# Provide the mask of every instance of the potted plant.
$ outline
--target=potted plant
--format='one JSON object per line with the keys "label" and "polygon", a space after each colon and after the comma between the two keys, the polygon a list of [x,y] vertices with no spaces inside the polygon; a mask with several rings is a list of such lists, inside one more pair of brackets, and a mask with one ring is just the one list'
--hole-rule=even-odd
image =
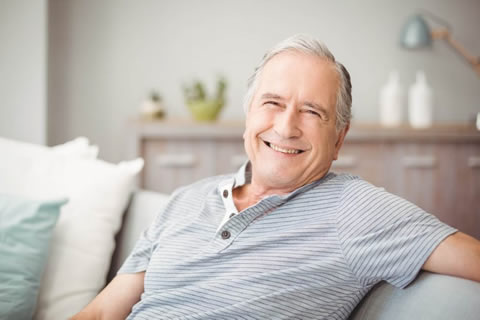
{"label": "potted plant", "polygon": [[190,86],[184,86],[183,89],[186,104],[192,113],[195,120],[200,121],[213,121],[217,119],[218,115],[225,103],[226,79],[220,76],[217,81],[215,95],[209,96],[206,92],[204,84],[200,81],[196,81]]}
{"label": "potted plant", "polygon": [[140,111],[142,117],[147,120],[162,119],[165,115],[165,109],[162,103],[162,99],[160,95],[156,90],[152,90],[148,98],[142,103]]}

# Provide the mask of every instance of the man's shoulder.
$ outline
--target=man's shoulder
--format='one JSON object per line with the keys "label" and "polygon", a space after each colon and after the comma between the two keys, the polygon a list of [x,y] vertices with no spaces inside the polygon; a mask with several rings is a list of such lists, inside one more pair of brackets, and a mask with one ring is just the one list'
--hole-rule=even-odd
{"label": "man's shoulder", "polygon": [[378,187],[356,175],[348,173],[337,173],[331,172],[317,183],[308,193],[316,199],[321,201],[325,198],[329,200],[334,200],[340,202],[350,202],[355,201],[356,196],[369,195],[369,196],[374,195],[380,192],[385,192],[384,188]]}
{"label": "man's shoulder", "polygon": [[385,188],[379,187],[357,175],[349,173],[333,173],[333,178],[330,180],[332,184],[341,185],[344,189],[348,188],[351,189],[356,189],[361,188],[374,190],[377,189],[383,190]]}
{"label": "man's shoulder", "polygon": [[359,180],[364,181],[361,177],[350,173],[337,173],[331,172],[332,176],[333,176],[331,180],[338,183],[338,182],[343,183],[350,181],[355,181]]}
{"label": "man's shoulder", "polygon": [[361,177],[353,174],[347,173],[341,173],[329,172],[325,178],[323,178],[324,182],[317,185],[316,189],[328,186],[329,187],[337,187],[341,190],[350,185],[359,185],[366,184],[370,185],[370,183],[365,180]]}
{"label": "man's shoulder", "polygon": [[395,195],[391,194],[382,187],[377,186],[370,182],[364,179],[360,176],[348,173],[342,173],[338,174],[334,174],[334,177],[329,181],[332,185],[336,186],[343,201],[352,202],[357,198],[361,199],[372,198],[384,198]]}
{"label": "man's shoulder", "polygon": [[310,201],[318,203],[325,203],[325,201],[333,204],[339,202],[344,195],[346,190],[359,188],[363,185],[367,185],[375,187],[360,177],[349,173],[338,173],[330,172],[321,179],[314,182],[312,187],[304,186],[305,190],[300,192],[299,199],[307,199]]}
{"label": "man's shoulder", "polygon": [[341,191],[339,194],[337,210],[337,216],[340,222],[340,225],[344,224],[350,226],[352,221],[369,221],[369,228],[373,229],[382,227],[393,221],[404,221],[409,219],[414,216],[421,216],[427,213],[417,206],[407,200],[396,195],[386,190],[385,188],[376,186],[361,178],[353,175],[346,174],[337,176],[339,186],[341,184]]}

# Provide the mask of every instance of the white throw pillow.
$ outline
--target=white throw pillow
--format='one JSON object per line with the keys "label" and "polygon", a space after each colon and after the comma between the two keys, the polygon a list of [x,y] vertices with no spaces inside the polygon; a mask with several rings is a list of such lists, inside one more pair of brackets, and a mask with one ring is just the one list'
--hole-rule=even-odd
{"label": "white throw pillow", "polygon": [[143,166],[143,160],[139,159],[114,165],[100,160],[74,159],[56,156],[36,162],[31,174],[32,185],[29,191],[42,199],[49,199],[61,195],[69,198],[69,203],[64,206],[53,234],[49,257],[40,290],[37,309],[34,319],[66,319],[79,311],[91,301],[104,286],[115,245],[114,237],[120,228],[122,217],[135,183],[135,177]]}
{"label": "white throw pillow", "polygon": [[52,154],[64,157],[75,157],[89,159],[96,159],[99,149],[95,146],[89,146],[89,142],[87,138],[81,137],[75,139],[64,144],[49,148],[49,147],[22,142],[0,137],[0,193],[24,195],[25,189],[28,185],[27,176],[30,172],[36,161]]}
{"label": "white throw pillow", "polygon": [[79,137],[75,139],[60,145],[54,146],[49,149],[58,154],[62,154],[70,156],[75,156],[80,158],[91,159],[96,159],[98,155],[98,146],[93,145],[89,145],[89,140],[85,137]]}

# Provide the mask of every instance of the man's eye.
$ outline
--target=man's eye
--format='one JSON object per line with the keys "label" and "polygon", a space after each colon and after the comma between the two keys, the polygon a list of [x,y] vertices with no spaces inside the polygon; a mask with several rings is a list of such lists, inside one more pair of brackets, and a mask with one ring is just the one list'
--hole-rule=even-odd
{"label": "man's eye", "polygon": [[266,105],[272,105],[277,106],[280,104],[274,101],[267,101],[263,103]]}
{"label": "man's eye", "polygon": [[321,115],[317,112],[313,110],[306,110],[307,113],[317,116],[321,118]]}

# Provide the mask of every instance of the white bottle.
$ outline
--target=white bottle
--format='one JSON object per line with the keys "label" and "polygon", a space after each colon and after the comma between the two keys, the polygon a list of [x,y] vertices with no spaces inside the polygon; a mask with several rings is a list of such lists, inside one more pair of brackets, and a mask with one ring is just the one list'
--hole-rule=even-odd
{"label": "white bottle", "polygon": [[414,128],[427,128],[431,126],[433,121],[433,96],[431,87],[427,83],[426,78],[424,72],[420,70],[421,71],[417,71],[416,78],[416,82],[410,87],[409,92],[408,102],[409,121],[410,125]]}
{"label": "white bottle", "polygon": [[402,125],[401,124],[403,120],[404,98],[404,91],[401,85],[399,80],[399,76],[397,71],[392,71],[389,76],[389,79],[386,85],[381,89],[379,98],[380,112],[380,122],[382,126],[391,127]]}

